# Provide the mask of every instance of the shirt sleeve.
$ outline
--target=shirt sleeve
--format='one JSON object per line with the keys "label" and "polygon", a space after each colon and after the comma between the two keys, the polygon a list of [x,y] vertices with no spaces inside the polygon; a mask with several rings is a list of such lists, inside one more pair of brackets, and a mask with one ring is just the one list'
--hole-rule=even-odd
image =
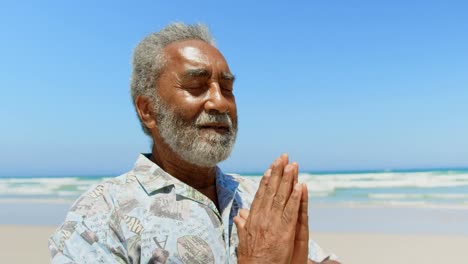
{"label": "shirt sleeve", "polygon": [[330,254],[325,251],[314,241],[310,239],[309,242],[309,259],[310,259],[317,262],[321,262],[325,260],[333,260],[338,261],[338,257],[336,255],[332,254]]}
{"label": "shirt sleeve", "polygon": [[51,263],[130,263],[129,259],[125,249],[119,225],[119,218],[105,193],[103,185],[99,185],[78,199],[72,207],[67,216],[65,221],[52,235],[49,240],[49,248],[51,256]]}

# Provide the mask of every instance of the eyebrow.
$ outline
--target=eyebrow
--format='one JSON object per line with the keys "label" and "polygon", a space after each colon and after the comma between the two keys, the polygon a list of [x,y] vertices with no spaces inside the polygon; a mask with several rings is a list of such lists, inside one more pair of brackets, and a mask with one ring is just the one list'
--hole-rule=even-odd
{"label": "eyebrow", "polygon": [[223,72],[219,75],[221,75],[221,79],[230,81],[234,81],[235,80],[235,76],[232,74],[228,72]]}
{"label": "eyebrow", "polygon": [[204,69],[188,69],[190,70],[186,70],[183,75],[184,75],[185,78],[192,77],[206,77],[210,75],[210,72],[208,70]]}
{"label": "eyebrow", "polygon": [[[188,69],[190,70],[186,70],[183,75],[184,78],[197,77],[206,77],[210,76],[210,72],[208,70],[204,69]],[[234,81],[235,80],[235,76],[232,74],[228,72],[221,72],[220,74],[220,78],[224,80],[230,81]]]}

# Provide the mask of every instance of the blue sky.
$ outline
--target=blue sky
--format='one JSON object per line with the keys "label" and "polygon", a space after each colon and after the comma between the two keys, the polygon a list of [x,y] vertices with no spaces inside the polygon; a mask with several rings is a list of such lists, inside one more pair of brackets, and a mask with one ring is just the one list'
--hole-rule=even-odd
{"label": "blue sky", "polygon": [[398,1],[285,1],[276,3],[271,1],[195,1],[6,1],[0,9],[0,56],[0,110],[0,176],[37,175],[111,175],[123,173],[131,167],[138,153],[149,151],[150,141],[141,131],[129,97],[130,64],[132,51],[140,39],[174,21],[206,23],[210,27],[218,45],[236,76],[235,93],[239,111],[239,135],[232,157],[220,166],[228,172],[263,171],[281,152],[288,152],[293,160],[297,160],[303,170],[348,170],[459,167],[468,167],[468,4],[464,1]]}

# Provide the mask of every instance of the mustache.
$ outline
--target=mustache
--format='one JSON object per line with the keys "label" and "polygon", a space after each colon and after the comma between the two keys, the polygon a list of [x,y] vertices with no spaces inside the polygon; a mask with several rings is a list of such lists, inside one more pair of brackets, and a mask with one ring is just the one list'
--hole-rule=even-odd
{"label": "mustache", "polygon": [[204,126],[209,124],[216,123],[224,125],[231,129],[233,128],[233,124],[231,119],[227,113],[220,113],[212,114],[214,113],[201,112],[201,113],[197,118],[195,122],[196,127]]}

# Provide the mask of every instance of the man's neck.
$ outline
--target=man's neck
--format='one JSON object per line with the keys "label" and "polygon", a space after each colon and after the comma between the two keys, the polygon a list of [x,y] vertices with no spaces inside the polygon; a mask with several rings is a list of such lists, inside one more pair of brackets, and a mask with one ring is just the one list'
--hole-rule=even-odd
{"label": "man's neck", "polygon": [[155,163],[167,173],[199,191],[211,189],[211,187],[215,187],[216,183],[216,167],[212,167],[208,168],[200,167],[189,163],[181,159],[171,150],[167,146],[166,148],[159,146],[158,147],[154,145],[152,151],[151,160]]}
{"label": "man's neck", "polygon": [[166,172],[176,178],[200,192],[210,199],[215,205],[219,212],[220,211],[216,188],[216,167],[206,168],[195,166],[179,158],[176,154],[171,151],[164,151],[160,148],[153,146],[152,154],[150,159]]}

